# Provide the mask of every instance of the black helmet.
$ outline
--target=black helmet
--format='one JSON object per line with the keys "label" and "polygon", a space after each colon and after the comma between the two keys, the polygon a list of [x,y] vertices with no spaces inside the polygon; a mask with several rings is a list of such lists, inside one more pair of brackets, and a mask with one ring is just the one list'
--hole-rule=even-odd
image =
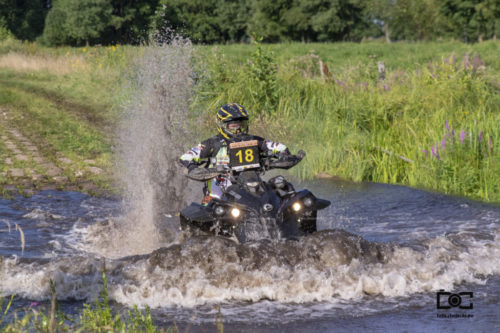
{"label": "black helmet", "polygon": [[233,138],[238,136],[242,134],[248,134],[248,123],[249,117],[248,113],[244,107],[238,104],[233,103],[223,105],[218,111],[217,114],[217,125],[219,133],[223,135],[227,139]]}

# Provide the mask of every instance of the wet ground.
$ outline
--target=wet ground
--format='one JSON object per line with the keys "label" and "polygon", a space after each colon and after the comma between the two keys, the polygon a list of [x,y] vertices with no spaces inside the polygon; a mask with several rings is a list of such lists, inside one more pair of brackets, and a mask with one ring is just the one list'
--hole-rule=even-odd
{"label": "wet ground", "polygon": [[[158,325],[169,326],[175,321],[182,331],[214,331],[218,305],[227,331],[261,332],[396,331],[420,332],[425,331],[497,331],[500,327],[500,265],[500,207],[449,196],[390,185],[322,180],[300,184],[296,188],[309,188],[318,196],[331,200],[332,205],[319,216],[319,232],[298,241],[281,240],[238,244],[226,239],[215,237],[186,238],[178,234],[172,239],[168,230],[173,231],[176,225],[160,225],[170,220],[158,221],[156,236],[128,232],[123,221],[121,203],[117,200],[91,197],[78,192],[42,191],[30,198],[0,199],[0,220],[3,224],[0,236],[1,274],[0,290],[7,296],[15,292],[17,306],[27,305],[34,301],[45,302],[49,299],[48,279],[56,281],[58,297],[67,311],[74,311],[84,302],[92,302],[102,286],[101,270],[107,270],[109,295],[117,308],[150,305]],[[462,309],[457,305],[448,293],[460,295]],[[20,232],[16,225],[24,232],[24,251]]]}

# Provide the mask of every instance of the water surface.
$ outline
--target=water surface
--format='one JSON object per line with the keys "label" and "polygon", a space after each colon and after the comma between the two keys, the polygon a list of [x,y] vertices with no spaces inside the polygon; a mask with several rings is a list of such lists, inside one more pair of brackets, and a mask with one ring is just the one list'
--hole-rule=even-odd
{"label": "water surface", "polygon": [[[1,274],[0,289],[4,295],[16,294],[18,306],[49,299],[49,279],[56,281],[58,297],[67,311],[73,311],[84,302],[92,302],[102,286],[101,270],[107,270],[109,295],[117,308],[138,305],[151,307],[157,324],[168,326],[174,321],[182,328],[192,331],[215,330],[214,320],[219,306],[227,331],[270,332],[310,332],[363,330],[432,331],[438,330],[465,331],[499,330],[500,271],[500,207],[445,195],[390,185],[321,180],[300,184],[296,188],[309,188],[318,196],[331,200],[332,205],[319,215],[319,232],[296,241],[280,240],[238,244],[223,238],[202,236],[187,238],[175,233],[175,216],[157,222],[157,245],[132,242],[133,236],[120,229],[122,214],[119,200],[96,198],[74,192],[43,191],[30,198],[19,197],[12,200],[0,199],[0,220],[3,224],[0,236]],[[440,290],[452,293],[473,292],[473,298],[462,296],[463,305],[473,302],[473,309],[436,309],[436,293]],[[15,230],[16,223],[23,229],[26,245],[22,252],[20,233]],[[457,315],[471,318],[439,318],[438,316]]]}

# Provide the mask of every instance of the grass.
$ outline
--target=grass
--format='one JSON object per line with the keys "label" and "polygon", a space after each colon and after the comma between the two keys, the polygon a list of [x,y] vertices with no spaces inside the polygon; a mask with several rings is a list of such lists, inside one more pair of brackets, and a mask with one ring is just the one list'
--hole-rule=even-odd
{"label": "grass", "polygon": [[[370,181],[409,185],[494,202],[500,202],[499,158],[500,88],[500,42],[490,41],[472,45],[457,42],[403,43],[384,44],[376,42],[365,43],[241,45],[197,46],[199,57],[198,87],[191,105],[193,116],[204,118],[205,128],[200,133],[210,136],[213,132],[212,113],[222,104],[235,101],[245,105],[252,115],[252,132],[286,143],[294,150],[305,149],[308,157],[293,171],[302,178],[310,178],[322,172],[356,181]],[[107,173],[99,178],[88,174],[89,179],[109,187],[113,163],[113,128],[120,116],[120,106],[124,97],[121,87],[134,58],[142,54],[144,48],[123,46],[71,48],[43,48],[36,44],[9,40],[0,44],[0,103],[12,116],[9,124],[20,129],[33,141],[40,142],[53,161],[60,153],[76,161],[66,174],[69,178],[91,158]],[[377,62],[384,62],[386,70],[385,79],[378,79]],[[319,70],[319,60],[326,64],[329,72],[325,78]],[[0,159],[0,171],[8,167]],[[468,136],[461,141],[459,134],[463,131]]]}
{"label": "grass", "polygon": [[[63,170],[63,175],[69,180],[64,184],[58,184],[59,188],[82,188],[80,184],[93,183],[98,188],[108,190],[113,189],[112,179],[113,165],[112,149],[115,132],[114,125],[118,116],[122,69],[128,66],[130,48],[115,46],[104,48],[43,48],[34,43],[22,43],[11,39],[0,43],[0,106],[6,117],[0,126],[5,132],[13,127],[19,131],[39,148],[47,160]],[[20,187],[30,183],[37,188],[44,187],[36,181],[32,182],[29,178],[14,178],[5,173],[2,177],[1,184],[14,184]],[[16,163],[7,148],[2,154],[0,161],[0,171],[18,167],[18,165],[6,165],[5,158],[9,157]],[[43,175],[45,171],[35,164],[27,162],[24,166],[27,172],[34,170]],[[105,171],[97,175],[91,172],[89,168],[97,168]],[[59,163],[60,158],[71,159],[71,164]],[[49,176],[45,176],[44,182],[51,181]],[[23,144],[17,143],[21,150]],[[141,52],[134,51],[136,55]]]}
{"label": "grass", "polygon": [[[500,50],[500,43],[492,41],[471,46],[459,43],[409,43],[393,45],[339,43],[335,44],[254,45],[252,54],[247,46],[218,47],[210,53],[205,50],[208,71],[206,83],[194,104],[194,111],[216,109],[219,105],[235,100],[245,106],[266,125],[256,126],[259,133],[287,144],[296,150],[302,147],[309,155],[295,171],[301,177],[310,178],[319,173],[326,173],[357,181],[369,181],[408,185],[500,203],[500,173],[498,141],[500,137],[500,100],[498,78],[500,63],[494,55]],[[320,75],[318,58],[327,63],[331,74],[325,80]],[[385,79],[379,79],[376,61],[383,61],[386,65]],[[462,131],[467,132],[467,140],[460,141],[457,134]],[[307,55],[309,49],[315,49],[315,55]],[[432,147],[438,152],[439,156],[432,154]]]}
{"label": "grass", "polygon": [[118,312],[111,307],[108,299],[107,288],[107,281],[105,273],[103,273],[103,288],[93,304],[84,304],[83,308],[77,315],[73,316],[64,313],[58,309],[55,287],[54,283],[50,281],[52,296],[50,310],[36,302],[32,303],[29,308],[19,309],[14,312],[10,311],[14,297],[13,294],[5,305],[3,298],[0,298],[0,331],[5,332],[106,332],[178,332],[178,328],[175,325],[167,329],[155,327],[149,308],[140,311],[135,305],[133,309],[123,313]]}

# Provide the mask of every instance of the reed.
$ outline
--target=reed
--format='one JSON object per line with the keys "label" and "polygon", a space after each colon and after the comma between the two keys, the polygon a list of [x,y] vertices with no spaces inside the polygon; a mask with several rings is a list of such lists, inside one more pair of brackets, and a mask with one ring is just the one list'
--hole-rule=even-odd
{"label": "reed", "polygon": [[[275,89],[269,94],[277,94],[276,103],[270,103],[262,84],[252,74],[256,54],[250,54],[247,60],[248,66],[221,54],[208,61],[210,77],[204,89],[205,99],[196,100],[195,108],[212,110],[227,102],[238,101],[267,122],[261,129],[264,134],[287,143],[295,149],[303,148],[309,155],[295,172],[301,177],[310,178],[319,173],[326,173],[357,181],[370,181],[410,185],[495,202],[500,202],[499,130],[500,116],[500,97],[495,76],[499,72],[498,62],[486,62],[492,55],[467,52],[463,54],[450,53],[445,57],[436,57],[431,61],[402,68],[389,66],[384,79],[379,78],[375,61],[367,57],[365,62],[347,62],[340,68],[332,68],[327,78],[319,74],[318,55],[306,55],[279,62],[276,51],[279,47],[269,47],[265,56],[270,57],[277,68]],[[364,45],[343,45],[340,54],[364,49]],[[457,136],[460,131],[467,133],[467,139],[460,141]],[[498,43],[490,43],[485,49],[498,50]],[[457,43],[457,49],[463,49],[467,47]]]}
{"label": "reed", "polygon": [[74,316],[64,313],[58,309],[56,289],[54,282],[50,280],[51,299],[49,309],[37,302],[32,302],[29,307],[11,311],[14,295],[11,296],[8,303],[4,306],[4,299],[0,296],[0,331],[5,332],[99,332],[178,332],[177,326],[173,326],[168,328],[160,328],[154,325],[149,308],[140,311],[135,305],[132,310],[121,313],[112,308],[108,300],[106,275],[103,271],[103,288],[100,293],[100,297],[96,299],[93,304],[85,304],[82,310],[78,314]]}

